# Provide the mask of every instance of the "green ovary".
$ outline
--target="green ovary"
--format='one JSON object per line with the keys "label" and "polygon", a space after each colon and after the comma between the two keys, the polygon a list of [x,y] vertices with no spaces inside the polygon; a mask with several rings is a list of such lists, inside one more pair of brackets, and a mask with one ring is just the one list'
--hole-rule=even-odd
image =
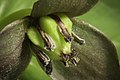
{"label": "green ovary", "polygon": [[32,43],[41,48],[45,47],[44,46],[44,42],[41,36],[38,31],[35,27],[36,26],[32,26],[28,28],[27,34]]}

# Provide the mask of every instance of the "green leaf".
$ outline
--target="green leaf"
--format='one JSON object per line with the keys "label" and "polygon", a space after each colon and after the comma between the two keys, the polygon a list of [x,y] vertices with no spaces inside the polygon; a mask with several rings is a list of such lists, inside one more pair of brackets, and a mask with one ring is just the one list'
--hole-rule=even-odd
{"label": "green leaf", "polygon": [[25,37],[26,29],[24,25],[25,19],[20,19],[22,20],[17,20],[8,25],[1,31],[0,32],[0,80],[13,80],[17,79],[17,78],[26,67],[30,61],[31,56],[29,46],[29,42],[27,38]]}
{"label": "green leaf", "polygon": [[99,0],[40,0],[36,2],[33,7],[32,14],[33,17],[38,17],[54,13],[64,12],[65,13],[69,16],[71,17],[76,16],[77,16],[81,15],[85,13],[95,5],[98,1]]}
{"label": "green leaf", "polygon": [[68,68],[69,67],[65,67],[60,61],[53,61],[53,71],[51,76],[53,80],[116,80],[120,79],[120,69],[117,56],[116,50],[114,46],[109,39],[106,38],[100,31],[96,29],[92,26],[91,25],[79,20],[73,20],[74,23],[73,30],[78,36],[84,39],[85,39],[86,43],[83,45],[78,45],[80,44],[75,41],[72,43],[73,50],[74,48],[78,54],[78,56],[80,59],[80,60],[77,66],[73,66]]}
{"label": "green leaf", "polygon": [[23,9],[18,11],[17,11],[7,16],[1,20],[0,21],[0,31],[6,26],[12,22],[16,20],[21,19],[25,17],[30,15],[31,9]]}
{"label": "green leaf", "polygon": [[5,17],[13,13],[22,9],[28,9],[32,8],[33,4],[36,0],[23,0],[25,1],[21,0],[0,0],[0,20],[1,20]]}
{"label": "green leaf", "polygon": [[40,66],[37,61],[35,57],[33,56],[31,61],[29,65],[25,71],[21,74],[19,80],[52,80],[42,69],[41,67],[40,69]]}

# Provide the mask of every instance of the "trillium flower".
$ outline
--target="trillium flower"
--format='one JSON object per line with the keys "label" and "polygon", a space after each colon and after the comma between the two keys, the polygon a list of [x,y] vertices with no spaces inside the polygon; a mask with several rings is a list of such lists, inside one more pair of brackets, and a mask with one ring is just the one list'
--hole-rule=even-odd
{"label": "trillium flower", "polygon": [[[13,80],[20,79],[18,80],[29,79],[25,77],[28,76],[30,77],[33,76],[31,79],[39,79],[34,76],[35,69],[39,74],[36,75],[38,75],[40,80],[74,80],[116,80],[120,79],[119,74],[120,76],[120,69],[116,50],[112,42],[100,31],[93,26],[89,24],[88,23],[78,19],[76,17],[81,15],[85,13],[91,9],[98,1],[99,0],[38,0],[33,4],[33,8],[31,9],[26,9],[18,11],[12,14],[1,20],[0,21],[0,30],[1,28],[0,35],[0,80]],[[24,73],[20,77],[20,75],[26,68],[26,73]],[[35,56],[37,60],[37,62],[36,63]],[[38,67],[40,70],[37,71]],[[33,60],[30,62],[31,58]],[[27,67],[28,63],[30,65]],[[39,65],[37,63],[38,61]]]}

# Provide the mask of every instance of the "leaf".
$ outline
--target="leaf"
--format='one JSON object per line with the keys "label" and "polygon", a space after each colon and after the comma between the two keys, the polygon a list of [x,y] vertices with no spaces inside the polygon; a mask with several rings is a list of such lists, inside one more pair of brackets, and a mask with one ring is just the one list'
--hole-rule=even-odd
{"label": "leaf", "polygon": [[19,80],[53,80],[42,70],[44,69],[40,68],[40,66],[37,61],[36,58],[37,57],[32,56],[31,62],[30,63],[26,70],[21,74]]}
{"label": "leaf", "polygon": [[0,21],[0,31],[6,26],[12,22],[19,19],[23,18],[30,15],[31,9],[23,9],[18,11],[17,11],[7,16]]}
{"label": "leaf", "polygon": [[23,0],[25,1],[21,0],[0,0],[0,20],[5,19],[3,18],[13,13],[22,9],[28,9],[32,8],[33,3],[37,0]]}
{"label": "leaf", "polygon": [[31,56],[29,47],[29,43],[27,37],[25,37],[26,29],[24,25],[25,19],[20,19],[22,20],[18,20],[13,22],[5,27],[0,33],[0,80],[13,80],[17,79],[17,78],[20,74],[27,66],[30,61]]}
{"label": "leaf", "polygon": [[71,17],[76,16],[77,16],[81,15],[85,13],[95,5],[98,1],[99,0],[40,0],[36,2],[33,7],[32,14],[33,17],[38,17],[51,14],[54,13],[63,12],[67,14],[67,15]]}
{"label": "leaf", "polygon": [[53,71],[51,76],[53,80],[116,80],[120,79],[120,67],[118,61],[116,50],[114,46],[109,39],[106,38],[103,33],[102,33],[89,24],[85,23],[85,22],[78,20],[73,20],[74,23],[73,30],[78,36],[85,39],[86,43],[83,45],[79,45],[78,43],[74,41],[72,44],[72,48],[75,49],[78,54],[78,56],[80,59],[80,60],[77,66],[73,66],[68,68],[63,65],[60,61],[53,61]]}

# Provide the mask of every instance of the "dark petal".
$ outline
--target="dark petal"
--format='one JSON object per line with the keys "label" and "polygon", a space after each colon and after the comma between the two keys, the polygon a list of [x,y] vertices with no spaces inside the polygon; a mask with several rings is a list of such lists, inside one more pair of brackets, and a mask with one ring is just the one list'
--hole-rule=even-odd
{"label": "dark petal", "polygon": [[36,2],[33,7],[32,14],[30,14],[34,17],[38,17],[54,13],[63,12],[67,14],[68,16],[72,17],[81,15],[85,13],[91,9],[98,1],[99,0],[40,0]]}
{"label": "dark petal", "polygon": [[3,80],[13,80],[17,79],[17,78],[20,74],[27,66],[30,60],[31,56],[29,48],[29,42],[27,38],[28,37],[25,37],[26,30],[23,23],[24,23],[25,20],[23,19],[19,20],[13,22],[5,27],[0,33],[0,80],[2,79]]}
{"label": "dark petal", "polygon": [[92,26],[91,25],[86,23],[82,21],[77,20],[73,20],[74,24],[73,28],[73,32],[79,36],[80,37],[84,39],[86,43],[83,45],[81,45],[75,41],[72,44],[72,48],[75,49],[78,54],[78,56],[80,59],[80,60],[77,66],[69,67],[69,68],[64,66],[60,61],[54,61],[53,64],[53,70],[52,75],[50,75],[53,79],[54,80],[119,80],[120,78],[120,67],[118,61],[116,50],[114,46],[110,40],[103,35],[100,31],[96,29]]}

